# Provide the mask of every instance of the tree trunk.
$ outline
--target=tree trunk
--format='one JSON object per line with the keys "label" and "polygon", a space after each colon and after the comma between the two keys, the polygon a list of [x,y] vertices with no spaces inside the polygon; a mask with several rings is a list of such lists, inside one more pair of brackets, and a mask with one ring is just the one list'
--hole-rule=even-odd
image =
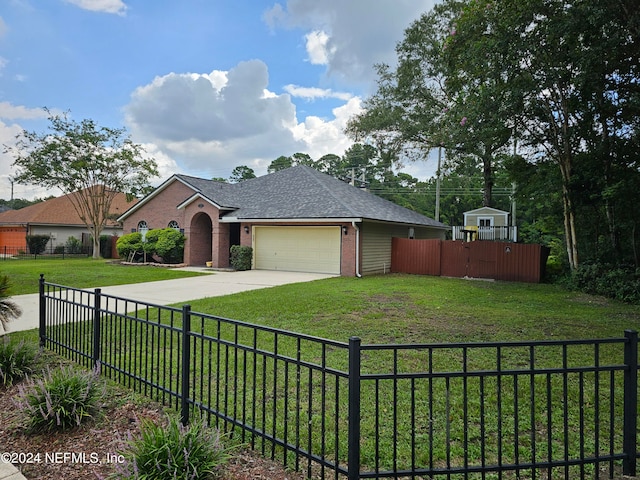
{"label": "tree trunk", "polygon": [[482,159],[483,161],[483,178],[484,182],[483,187],[483,207],[490,207],[492,202],[493,173],[492,168],[492,157],[485,154]]}
{"label": "tree trunk", "polygon": [[637,249],[636,244],[636,223],[634,220],[631,235],[631,239],[634,262],[636,268],[640,267],[640,263]]}
{"label": "tree trunk", "polygon": [[571,199],[569,186],[571,177],[571,159],[560,161],[560,168],[562,175],[562,190],[563,212],[564,223],[565,241],[569,265],[572,272],[576,270],[578,266],[578,257],[577,236],[575,226],[575,216]]}
{"label": "tree trunk", "polygon": [[100,243],[100,236],[102,229],[94,225],[90,230],[91,235],[93,240],[93,251],[92,258],[97,259],[101,258]]}

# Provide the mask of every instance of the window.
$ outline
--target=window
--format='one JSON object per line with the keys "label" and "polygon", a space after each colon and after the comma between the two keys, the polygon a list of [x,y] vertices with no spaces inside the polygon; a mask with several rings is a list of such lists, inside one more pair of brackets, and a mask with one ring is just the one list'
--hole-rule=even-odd
{"label": "window", "polygon": [[139,222],[138,221],[137,230],[140,234],[141,232],[143,242],[149,229],[148,225],[146,221],[143,220]]}
{"label": "window", "polygon": [[168,223],[168,228],[172,228],[178,230],[180,229],[178,222],[174,220],[173,220]]}
{"label": "window", "polygon": [[478,226],[481,227],[491,227],[493,222],[491,217],[480,217],[482,218],[478,218]]}

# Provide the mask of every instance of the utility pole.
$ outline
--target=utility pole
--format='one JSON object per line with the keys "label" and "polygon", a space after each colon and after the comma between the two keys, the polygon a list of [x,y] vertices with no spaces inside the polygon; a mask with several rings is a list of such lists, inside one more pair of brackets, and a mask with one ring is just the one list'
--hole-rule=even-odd
{"label": "utility pole", "polygon": [[[512,201],[511,210],[512,208],[511,217],[511,223],[512,227],[516,227],[516,189],[517,185],[515,181],[512,184],[512,195],[511,197]],[[515,157],[517,154],[517,139],[514,134],[513,156]]]}

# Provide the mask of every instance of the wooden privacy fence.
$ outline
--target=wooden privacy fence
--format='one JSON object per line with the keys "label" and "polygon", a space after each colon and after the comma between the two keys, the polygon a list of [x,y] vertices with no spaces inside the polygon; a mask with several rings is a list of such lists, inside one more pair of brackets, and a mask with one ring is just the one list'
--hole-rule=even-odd
{"label": "wooden privacy fence", "polygon": [[457,241],[446,241],[434,239],[424,240],[392,238],[392,252],[391,271],[395,273],[404,273],[441,276],[480,278],[536,283],[542,280],[549,251],[547,247],[536,244],[523,244],[504,242],[482,241],[467,242]]}

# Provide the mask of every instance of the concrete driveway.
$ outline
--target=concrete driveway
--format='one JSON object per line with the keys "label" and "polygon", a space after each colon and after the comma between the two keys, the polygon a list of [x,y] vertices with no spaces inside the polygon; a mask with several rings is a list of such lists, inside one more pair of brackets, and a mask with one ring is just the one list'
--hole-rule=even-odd
{"label": "concrete driveway", "polygon": [[[235,272],[217,271],[208,275],[178,279],[143,283],[101,287],[103,293],[158,305],[178,304],[209,297],[221,296],[235,293],[287,284],[306,282],[332,277],[336,275],[294,272],[255,270]],[[23,309],[21,317],[9,323],[9,332],[27,330],[38,328],[38,294],[21,295],[13,296],[10,298]],[[203,268],[186,267],[187,270],[211,272]],[[0,336],[5,333],[0,326]]]}

